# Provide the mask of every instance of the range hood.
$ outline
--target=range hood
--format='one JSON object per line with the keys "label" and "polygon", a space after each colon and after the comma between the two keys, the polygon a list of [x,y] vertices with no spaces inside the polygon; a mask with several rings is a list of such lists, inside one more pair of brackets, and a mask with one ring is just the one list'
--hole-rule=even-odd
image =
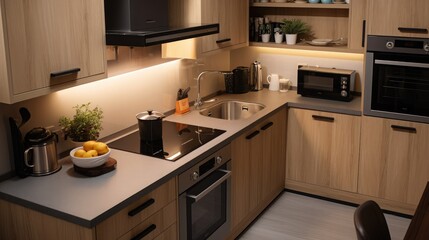
{"label": "range hood", "polygon": [[105,0],[105,13],[106,45],[125,46],[136,46],[141,47],[161,44],[196,37],[219,33],[219,24],[195,24],[186,26],[171,24],[169,17],[169,11],[168,0]]}

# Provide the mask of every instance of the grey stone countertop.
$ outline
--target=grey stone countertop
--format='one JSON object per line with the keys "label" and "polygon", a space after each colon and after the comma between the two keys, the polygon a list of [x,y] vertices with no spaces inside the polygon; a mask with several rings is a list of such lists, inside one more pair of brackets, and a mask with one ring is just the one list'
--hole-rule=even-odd
{"label": "grey stone countertop", "polygon": [[[272,113],[286,106],[300,108],[356,115],[361,115],[361,98],[357,97],[352,102],[342,102],[300,97],[296,92],[291,90],[286,93],[274,92],[265,89],[261,91],[242,94],[228,94],[217,96],[217,102],[227,99],[261,103],[267,106],[249,118],[241,120],[224,120],[201,116],[195,109],[183,115],[169,115],[165,120],[226,130],[223,134],[174,162],[159,159],[114,149],[111,152],[111,157],[117,160],[117,168],[113,171],[97,177],[86,177],[74,172],[73,165],[69,157],[59,160],[63,168],[55,174],[41,177],[13,178],[0,183],[0,197],[4,199],[47,214],[90,228],[95,226],[99,223],[170,179],[179,174],[200,160],[227,144],[247,128],[257,123]],[[203,108],[210,105],[206,104]]]}

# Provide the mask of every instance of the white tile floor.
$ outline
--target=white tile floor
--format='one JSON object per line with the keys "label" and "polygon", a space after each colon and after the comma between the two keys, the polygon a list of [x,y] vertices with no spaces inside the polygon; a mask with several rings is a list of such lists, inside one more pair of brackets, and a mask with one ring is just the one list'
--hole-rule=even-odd
{"label": "white tile floor", "polygon": [[[353,215],[355,207],[345,205],[301,195],[288,192],[284,192],[268,210],[264,212],[244,234],[237,239],[244,240],[277,240],[281,239],[290,240],[338,240],[357,239],[353,221]],[[403,238],[411,220],[393,215],[385,214],[391,235],[392,240],[403,239]]]}

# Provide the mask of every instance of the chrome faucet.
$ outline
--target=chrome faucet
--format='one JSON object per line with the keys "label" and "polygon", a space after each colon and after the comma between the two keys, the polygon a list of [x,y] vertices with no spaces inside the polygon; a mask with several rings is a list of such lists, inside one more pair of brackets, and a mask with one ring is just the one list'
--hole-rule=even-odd
{"label": "chrome faucet", "polygon": [[201,82],[200,84],[201,78],[202,76],[208,73],[218,73],[222,74],[225,72],[212,70],[208,70],[200,73],[197,78],[197,86],[198,88],[197,97],[195,101],[194,106],[198,109],[202,106],[204,102],[203,102],[201,97],[200,94],[200,90]]}

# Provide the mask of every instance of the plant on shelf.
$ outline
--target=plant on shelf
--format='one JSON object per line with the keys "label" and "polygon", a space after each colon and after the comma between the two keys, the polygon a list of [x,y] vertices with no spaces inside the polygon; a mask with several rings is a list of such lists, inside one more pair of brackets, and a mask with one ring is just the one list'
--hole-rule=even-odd
{"label": "plant on shelf", "polygon": [[87,103],[85,104],[73,106],[76,110],[75,114],[72,119],[64,116],[60,117],[59,124],[63,131],[65,135],[66,139],[69,138],[76,142],[82,142],[90,140],[97,140],[102,129],[101,122],[102,124],[103,113],[102,109],[98,107],[91,109],[90,106],[91,103]]}
{"label": "plant on shelf", "polygon": [[260,34],[262,38],[262,42],[269,42],[270,37],[271,33],[271,24],[269,23],[264,23],[266,24],[261,24],[259,28],[259,34]]}
{"label": "plant on shelf", "polygon": [[299,19],[283,19],[282,23],[281,28],[283,32],[286,36],[286,40],[287,44],[292,45],[296,43],[297,35],[300,34],[305,34],[310,32],[310,26],[306,23]]}

